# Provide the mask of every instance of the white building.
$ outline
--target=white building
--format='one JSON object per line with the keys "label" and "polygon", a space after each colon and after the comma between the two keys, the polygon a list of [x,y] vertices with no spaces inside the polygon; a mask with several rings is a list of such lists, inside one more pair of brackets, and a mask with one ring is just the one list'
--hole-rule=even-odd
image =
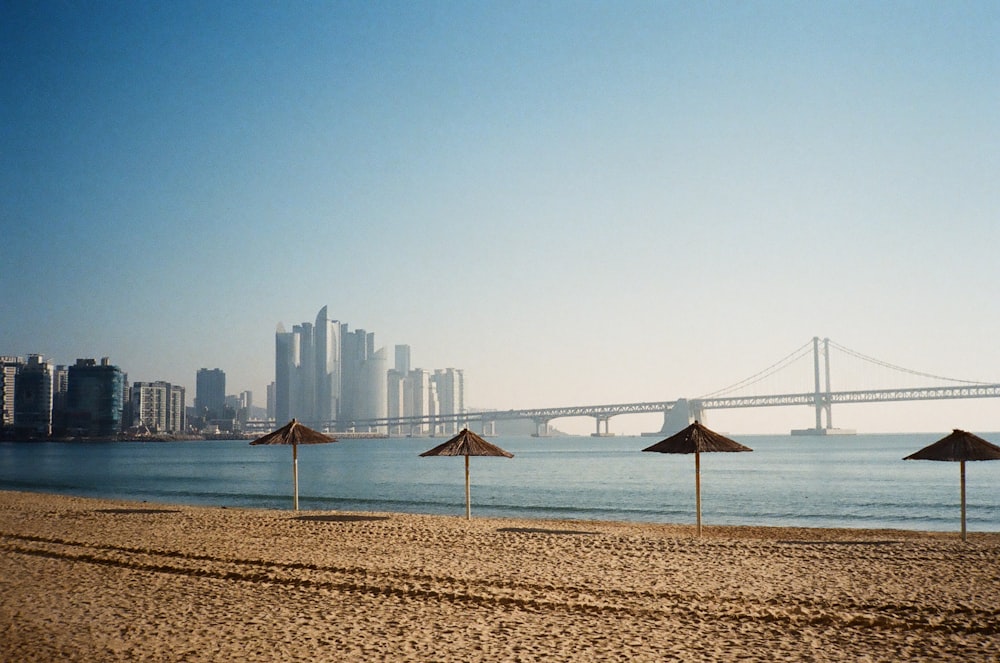
{"label": "white building", "polygon": [[323,427],[334,421],[335,428],[343,430],[353,427],[355,421],[386,417],[387,408],[387,364],[385,350],[374,348],[374,334],[359,330],[351,332],[347,324],[329,319],[326,306],[318,312],[315,324],[306,322],[296,325],[288,333],[279,323],[276,333],[274,400],[275,419],[279,424],[294,418],[314,427]]}
{"label": "white building", "polygon": [[135,382],[130,389],[130,401],[133,426],[144,426],[156,433],[182,433],[186,428],[185,388],[162,381],[154,382]]}

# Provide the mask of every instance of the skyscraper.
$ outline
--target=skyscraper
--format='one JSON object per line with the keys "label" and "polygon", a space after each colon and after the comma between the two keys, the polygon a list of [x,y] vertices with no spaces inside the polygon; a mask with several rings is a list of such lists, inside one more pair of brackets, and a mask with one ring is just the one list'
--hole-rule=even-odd
{"label": "skyscraper", "polygon": [[[435,385],[430,372],[424,369],[412,369],[403,380],[403,416],[410,417],[428,417],[438,414],[438,402]],[[409,425],[409,434],[422,434],[435,432],[428,423],[418,423]]]}
{"label": "skyscraper", "polygon": [[125,375],[118,367],[110,364],[110,360],[105,356],[99,364],[93,359],[78,359],[68,370],[68,387],[66,397],[66,425],[70,433],[78,435],[97,436],[113,436],[121,431],[121,420],[123,411]]}
{"label": "skyscraper", "polygon": [[395,345],[395,359],[394,370],[405,376],[411,369],[411,349],[409,345]]}
{"label": "skyscraper", "polygon": [[15,397],[14,422],[15,428],[28,434],[48,437],[52,431],[53,381],[53,369],[51,364],[43,359],[41,355],[29,355],[27,363],[22,366],[15,379]]}
{"label": "skyscraper", "polygon": [[274,400],[275,419],[277,424],[282,425],[293,417],[293,412],[298,415],[297,391],[295,389],[297,382],[297,368],[300,362],[299,343],[299,336],[293,333],[286,332],[284,326],[279,323],[276,330],[275,339],[275,367]]}
{"label": "skyscraper", "polygon": [[348,325],[329,318],[325,305],[319,312],[314,324],[306,322],[293,326],[292,332],[286,332],[281,324],[277,326],[275,341],[275,372],[274,395],[276,421],[280,423],[294,418],[321,427],[334,422],[335,427],[349,427],[353,422],[386,416],[387,400],[386,381],[387,365],[385,352],[374,348],[374,334],[359,330],[351,332]]}
{"label": "skyscraper", "polygon": [[24,362],[23,358],[15,356],[0,356],[0,428],[8,428],[14,426],[15,394],[15,386],[16,376]]}
{"label": "skyscraper", "polygon": [[[462,370],[448,368],[435,370],[433,379],[436,387],[440,415],[458,415],[465,413],[464,396],[464,375]],[[447,434],[456,433],[461,428],[459,420],[443,421],[439,432]]]}
{"label": "skyscraper", "polygon": [[196,381],[195,409],[199,417],[203,417],[206,421],[223,418],[225,411],[225,391],[226,387],[224,371],[218,368],[212,369],[202,368],[197,372]]}
{"label": "skyscraper", "polygon": [[143,425],[158,433],[171,433],[184,432],[186,425],[185,388],[161,381],[155,382],[137,382],[130,387],[130,399],[132,415],[132,425]]}
{"label": "skyscraper", "polygon": [[337,419],[341,397],[342,381],[342,357],[341,326],[339,322],[329,319],[326,305],[319,312],[315,321],[314,346],[313,354],[315,365],[314,373],[315,385],[315,415],[317,421],[332,421]]}
{"label": "skyscraper", "polygon": [[463,371],[451,368],[432,371],[411,368],[410,345],[395,345],[392,370],[386,348],[375,348],[375,334],[361,329],[350,331],[349,325],[329,318],[326,305],[319,312],[314,323],[302,322],[287,332],[282,324],[278,324],[275,335],[275,380],[269,392],[269,404],[272,400],[276,423],[281,424],[295,418],[314,427],[330,426],[342,431],[353,429],[365,432],[420,433],[455,432],[459,426],[457,421],[418,425],[405,432],[401,426],[392,431],[368,431],[361,422],[390,417],[430,417],[440,415],[456,416],[465,413]]}

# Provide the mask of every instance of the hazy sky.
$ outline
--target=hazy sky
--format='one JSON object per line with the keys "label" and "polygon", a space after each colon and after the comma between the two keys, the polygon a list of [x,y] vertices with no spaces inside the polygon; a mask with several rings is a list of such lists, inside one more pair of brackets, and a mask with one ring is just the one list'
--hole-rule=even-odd
{"label": "hazy sky", "polygon": [[[501,409],[664,400],[702,395],[758,372],[817,335],[908,369],[1000,383],[1000,4],[993,2],[202,2],[0,2],[0,354],[42,353],[57,363],[107,355],[135,381],[164,379],[193,388],[198,367],[223,368],[230,394],[251,388],[259,405],[274,374],[274,327],[312,320],[324,304],[332,317],[375,333],[378,345],[410,344],[415,367],[465,369],[467,405]],[[835,424],[865,430],[1000,430],[1000,400],[835,408]],[[808,408],[711,413],[709,424],[729,432],[778,432],[813,424]],[[618,417],[611,430],[633,433],[659,426],[658,418]],[[559,428],[590,432],[590,419],[554,421]]]}

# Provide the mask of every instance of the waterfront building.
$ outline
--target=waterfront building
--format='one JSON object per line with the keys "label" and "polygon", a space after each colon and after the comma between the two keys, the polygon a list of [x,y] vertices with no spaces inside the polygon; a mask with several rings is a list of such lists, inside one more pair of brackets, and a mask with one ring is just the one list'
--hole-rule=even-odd
{"label": "waterfront building", "polygon": [[319,311],[315,323],[304,322],[293,326],[290,333],[280,323],[276,329],[275,348],[274,415],[276,422],[285,422],[293,418],[316,427],[350,428],[354,420],[384,417],[386,410],[386,377],[387,368],[384,350],[374,350],[374,334],[362,330],[350,331],[348,325],[329,318],[326,306]]}
{"label": "waterfront building", "polygon": [[68,390],[68,367],[65,365],[57,365],[54,370],[53,375],[53,430],[66,430],[66,407],[67,403],[66,398]]}
{"label": "waterfront building", "polygon": [[341,334],[342,349],[341,402],[337,420],[340,425],[349,428],[357,428],[354,422],[385,417],[387,409],[387,378],[388,364],[384,348],[375,350],[375,334],[361,329],[349,332],[346,325],[342,325]]}
{"label": "waterfront building", "polygon": [[130,400],[133,426],[144,426],[154,433],[180,433],[186,430],[185,388],[159,380],[155,382],[137,382],[130,387]]}
{"label": "waterfront building", "polygon": [[[465,412],[464,395],[464,375],[462,370],[451,368],[435,370],[433,378],[438,402],[438,415],[460,415]],[[454,419],[446,421],[442,421],[438,427],[437,432],[450,435],[458,432],[463,426],[459,420]]]}
{"label": "waterfront building", "polygon": [[182,433],[187,431],[187,421],[186,390],[183,386],[175,385],[170,385],[168,414],[167,421],[167,432]]}
{"label": "waterfront building", "polygon": [[[380,348],[368,356],[364,363],[360,382],[358,386],[359,395],[356,401],[358,407],[357,416],[359,420],[366,420],[384,418],[387,412],[387,394],[388,358],[385,348]],[[384,426],[381,431],[374,427],[368,427],[368,432],[384,432]]]}
{"label": "waterfront building", "polygon": [[14,423],[16,376],[24,362],[22,357],[5,355],[0,357],[0,428],[12,428]]}
{"label": "waterfront building", "polygon": [[218,368],[212,369],[202,368],[197,372],[196,381],[195,408],[198,416],[208,421],[225,418],[226,383],[224,371]]}
{"label": "waterfront building", "polygon": [[[435,415],[438,411],[437,395],[431,372],[424,369],[412,369],[406,377],[403,384],[404,400],[404,417],[426,417]],[[430,434],[434,432],[428,423],[422,422],[409,425],[409,434],[417,435],[422,434]]]}
{"label": "waterfront building", "polygon": [[404,376],[408,374],[411,369],[411,349],[409,345],[401,344],[395,346],[395,359],[394,370]]}
{"label": "waterfront building", "polygon": [[294,372],[295,376],[292,402],[295,409],[291,416],[301,421],[317,422],[316,391],[316,375],[313,324],[309,322],[304,322],[293,327],[292,333],[298,338],[299,360]]}
{"label": "waterfront building", "polygon": [[111,364],[109,358],[103,357],[99,364],[93,359],[77,359],[75,364],[68,368],[68,380],[66,396],[66,429],[70,434],[88,436],[113,436],[121,432],[124,401],[125,374],[117,367]]}
{"label": "waterfront building", "polygon": [[[329,319],[325,305],[319,312],[314,323],[302,322],[288,332],[282,324],[277,325],[275,336],[275,380],[269,392],[269,410],[278,424],[294,418],[318,428],[332,426],[336,431],[389,432],[359,422],[388,417],[428,416],[440,414],[454,415],[464,413],[464,376],[459,369],[441,369],[437,371],[411,370],[410,345],[395,345],[394,364],[389,368],[389,356],[385,348],[375,348],[375,334],[362,329],[351,331],[348,324]],[[396,426],[395,434],[422,434],[458,431],[457,422],[448,422],[436,428],[426,425],[416,426],[411,432]],[[439,404],[439,393],[445,400]]]}
{"label": "waterfront building", "polygon": [[15,378],[14,403],[14,427],[21,433],[32,436],[48,437],[52,433],[53,389],[53,366],[40,355],[28,355],[27,363],[21,366]]}
{"label": "waterfront building", "polygon": [[275,367],[274,412],[276,423],[282,425],[292,419],[292,412],[298,409],[296,388],[297,382],[297,374],[296,369],[299,363],[299,337],[293,333],[286,332],[284,326],[279,323],[276,330],[275,339]]}
{"label": "waterfront building", "polygon": [[[406,375],[394,368],[387,373],[387,417],[394,418],[399,418],[404,416],[405,393],[404,388]],[[391,427],[388,434],[404,434],[407,432],[401,425]]]}
{"label": "waterfront building", "polygon": [[339,415],[343,384],[342,367],[342,333],[346,332],[347,325],[343,325],[338,321],[329,319],[327,307],[325,305],[318,313],[315,323],[314,349],[313,353],[315,389],[315,421],[326,422],[337,420]]}

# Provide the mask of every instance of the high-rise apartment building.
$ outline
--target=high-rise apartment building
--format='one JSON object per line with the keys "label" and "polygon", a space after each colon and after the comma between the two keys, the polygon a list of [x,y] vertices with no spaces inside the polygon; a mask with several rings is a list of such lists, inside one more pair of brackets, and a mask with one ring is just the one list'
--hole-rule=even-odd
{"label": "high-rise apartment building", "polygon": [[[462,370],[451,368],[435,370],[433,380],[436,387],[436,392],[438,400],[438,414],[450,416],[465,414],[464,393],[464,375]],[[443,421],[437,432],[447,434],[457,433],[463,427],[458,419],[453,418],[449,421]]]}
{"label": "high-rise apartment building", "polygon": [[294,418],[321,427],[334,422],[335,427],[351,427],[353,421],[384,417],[386,409],[386,378],[387,368],[384,350],[374,348],[374,335],[363,330],[349,331],[349,325],[328,318],[327,306],[319,311],[314,324],[306,322],[295,325],[289,333],[279,323],[275,339],[275,363],[274,408],[276,421],[280,423]]}
{"label": "high-rise apartment building", "polygon": [[53,379],[53,366],[39,355],[29,355],[27,363],[22,366],[15,378],[15,394],[14,425],[17,430],[28,435],[46,437],[52,434]]}
{"label": "high-rise apartment building", "polygon": [[315,383],[315,390],[313,395],[315,400],[314,413],[316,421],[324,422],[338,419],[342,395],[343,379],[342,372],[343,362],[342,355],[343,349],[342,334],[346,332],[348,325],[342,325],[338,321],[329,319],[327,307],[325,305],[318,313],[314,328],[314,346],[312,355],[314,366],[312,378]]}
{"label": "high-rise apartment building", "polygon": [[274,413],[276,424],[282,425],[293,418],[292,412],[298,414],[299,406],[295,387],[297,383],[297,368],[300,362],[299,343],[299,337],[293,333],[286,332],[284,326],[279,323],[275,335],[275,370],[274,393]]}
{"label": "high-rise apartment building", "polygon": [[113,436],[121,431],[124,396],[125,375],[118,367],[110,364],[110,360],[105,356],[99,364],[93,359],[78,359],[68,370],[68,383],[66,395],[66,427],[68,432],[75,435],[96,436]]}
{"label": "high-rise apartment building", "polygon": [[135,382],[130,389],[130,398],[133,426],[143,425],[156,433],[180,433],[186,430],[185,388],[162,381],[155,382]]}
{"label": "high-rise apartment building", "polygon": [[[412,369],[403,380],[403,417],[430,417],[436,415],[439,409],[436,387],[432,379],[432,373],[424,369]],[[407,434],[426,434],[435,432],[427,422],[409,424]]]}
{"label": "high-rise apartment building", "polygon": [[411,369],[411,349],[409,345],[395,345],[395,359],[394,370],[404,376],[408,374]]}
{"label": "high-rise apartment building", "polygon": [[218,368],[212,369],[202,368],[197,372],[196,379],[195,410],[198,416],[203,418],[207,421],[224,418],[225,409],[226,384],[224,371]]}
{"label": "high-rise apartment building", "polygon": [[[278,425],[293,418],[317,426],[333,425],[339,430],[361,430],[362,422],[389,417],[456,415],[465,412],[463,371],[455,369],[429,371],[410,368],[410,346],[395,345],[394,364],[390,371],[388,354],[384,348],[376,349],[374,333],[359,329],[350,332],[348,324],[329,319],[326,307],[322,307],[314,324],[306,322],[294,326],[289,333],[280,323],[275,334],[275,380],[269,396],[269,407],[273,399],[274,416]],[[432,426],[425,423],[408,430],[398,427],[392,433],[424,433],[457,431],[456,423],[450,422]],[[439,392],[444,398],[443,405],[439,400]]]}
{"label": "high-rise apartment building", "polygon": [[69,374],[67,365],[57,365],[54,370],[53,377],[53,430],[66,430],[66,415],[68,384],[68,376]]}
{"label": "high-rise apartment building", "polygon": [[15,398],[15,387],[16,377],[24,361],[20,356],[0,356],[0,428],[12,428],[14,424]]}

